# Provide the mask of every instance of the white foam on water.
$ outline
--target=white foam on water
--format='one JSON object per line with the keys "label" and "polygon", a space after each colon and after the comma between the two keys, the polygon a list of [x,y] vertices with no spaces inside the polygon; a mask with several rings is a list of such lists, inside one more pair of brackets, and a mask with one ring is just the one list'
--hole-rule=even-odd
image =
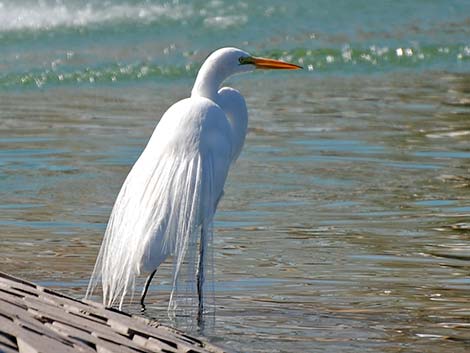
{"label": "white foam on water", "polygon": [[241,16],[232,15],[234,16],[220,16],[208,17],[204,19],[204,25],[207,27],[226,29],[226,28],[238,26],[246,24],[248,20],[248,17],[244,15],[239,15]]}
{"label": "white foam on water", "polygon": [[0,32],[5,32],[23,30],[49,30],[58,27],[84,27],[89,25],[101,24],[115,22],[138,22],[142,21],[149,22],[164,18],[175,20],[181,20],[189,17],[193,15],[193,10],[191,6],[180,4],[150,4],[146,3],[133,5],[127,3],[112,5],[88,3],[84,5],[76,4],[68,4],[58,1],[51,4],[43,1],[33,4],[20,3],[16,2],[10,3],[5,1],[0,3]]}

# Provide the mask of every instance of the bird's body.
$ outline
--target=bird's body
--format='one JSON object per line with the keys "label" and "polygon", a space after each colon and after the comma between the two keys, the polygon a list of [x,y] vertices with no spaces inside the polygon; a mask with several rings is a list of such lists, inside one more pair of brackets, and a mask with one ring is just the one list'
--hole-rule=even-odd
{"label": "bird's body", "polygon": [[[168,198],[169,203],[163,207],[166,211],[174,208],[179,193],[182,198],[188,190],[194,190],[194,197],[197,204],[192,205],[192,200],[187,200],[196,210],[195,225],[200,226],[205,222],[209,225],[212,220],[218,201],[222,195],[225,182],[234,152],[242,147],[233,144],[231,125],[226,115],[219,105],[213,101],[203,97],[198,96],[185,99],[173,105],[163,116],[151,138],[145,150],[134,167],[139,173],[144,167],[160,168],[163,160],[165,165],[162,170],[170,173],[154,175],[161,178],[166,182],[171,181],[173,185],[166,190],[167,194],[153,199],[156,203]],[[142,258],[141,267],[145,272],[149,272],[157,268],[166,258],[175,251],[175,236],[162,236],[167,225],[165,221],[168,217],[163,217],[158,231],[153,231],[151,238],[143,252],[147,255]],[[158,191],[161,185],[157,180],[143,182],[144,184],[154,186]],[[138,179],[130,175],[125,185]]]}
{"label": "bird's body", "polygon": [[[124,186],[135,184],[130,187],[133,193],[137,189],[142,189],[142,194],[139,203],[145,198],[145,193],[166,191],[154,198],[150,198],[149,203],[158,202],[160,207],[166,211],[165,216],[158,222],[157,229],[152,229],[149,241],[143,250],[145,255],[140,263],[142,271],[149,272],[155,269],[171,254],[175,251],[175,236],[164,236],[167,226],[167,212],[175,208],[178,203],[178,196],[184,197],[187,191],[191,191],[197,203],[193,205],[193,200],[188,199],[186,203],[190,203],[197,213],[194,218],[195,225],[200,225],[205,221],[210,222],[218,200],[221,195],[230,164],[232,149],[230,138],[230,126],[224,113],[219,106],[209,99],[201,97],[192,97],[181,101],[173,105],[163,116],[152,136],[146,148],[133,169],[136,173],[129,174]],[[140,181],[138,175],[145,169],[149,170],[145,175],[151,175],[151,180]],[[151,215],[145,219],[153,224],[154,219]],[[161,205],[164,199],[168,204]]]}
{"label": "bird's body", "polygon": [[[134,288],[136,277],[143,273],[152,273],[145,286],[142,302],[153,274],[160,264],[171,254],[174,258],[173,285],[169,306],[175,308],[175,292],[183,264],[187,266],[186,274],[198,277],[197,287],[200,311],[202,307],[202,288],[207,244],[212,235],[211,226],[217,205],[221,197],[230,166],[239,156],[246,136],[248,116],[244,97],[237,91],[229,87],[219,88],[224,79],[234,73],[253,70],[255,65],[247,53],[235,48],[224,48],[215,52],[206,60],[199,73],[190,97],[176,103],[168,109],[159,122],[146,147],[127,177],[115,202],[87,294],[91,293],[100,280],[103,288],[103,301],[109,307],[118,302],[121,307],[127,291]],[[196,249],[199,242],[199,257]]]}

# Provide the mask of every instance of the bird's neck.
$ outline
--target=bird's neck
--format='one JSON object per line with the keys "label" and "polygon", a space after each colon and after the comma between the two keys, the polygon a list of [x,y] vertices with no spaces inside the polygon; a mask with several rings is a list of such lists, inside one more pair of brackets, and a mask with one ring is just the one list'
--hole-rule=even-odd
{"label": "bird's neck", "polygon": [[198,74],[190,96],[198,96],[207,98],[216,101],[218,96],[218,90],[222,83],[228,76],[223,70],[217,69],[216,65],[211,65],[211,62],[205,62],[201,68]]}
{"label": "bird's neck", "polygon": [[244,143],[247,131],[248,119],[248,114],[245,101],[242,95],[236,90],[229,87],[224,87],[218,91],[218,100],[217,102],[222,109],[224,111],[231,126],[231,130],[232,136],[231,135],[232,149],[232,163],[238,158]]}

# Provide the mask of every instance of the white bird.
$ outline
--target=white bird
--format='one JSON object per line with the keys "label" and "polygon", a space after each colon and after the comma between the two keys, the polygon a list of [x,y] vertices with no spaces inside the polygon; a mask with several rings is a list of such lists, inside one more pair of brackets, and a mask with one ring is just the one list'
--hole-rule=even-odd
{"label": "white bird", "polygon": [[111,214],[87,292],[86,297],[90,296],[97,285],[101,282],[104,304],[111,307],[118,302],[121,309],[125,297],[129,290],[134,290],[136,277],[144,273],[149,273],[141,297],[141,305],[144,310],[144,301],[149,285],[159,266],[170,254],[174,258],[173,287],[170,298],[169,310],[176,307],[175,292],[183,264],[189,264],[186,274],[196,276],[198,316],[203,312],[204,265],[207,260],[207,247],[212,235],[211,226],[218,203],[222,196],[224,186],[230,166],[239,157],[247,132],[248,114],[244,98],[236,89],[221,86],[222,82],[231,75],[259,69],[300,69],[300,66],[276,60],[254,57],[238,48],[222,48],[212,53],[203,64],[198,74],[190,97],[177,102],[166,111],[154,131],[146,147],[128,175],[118,195]]}

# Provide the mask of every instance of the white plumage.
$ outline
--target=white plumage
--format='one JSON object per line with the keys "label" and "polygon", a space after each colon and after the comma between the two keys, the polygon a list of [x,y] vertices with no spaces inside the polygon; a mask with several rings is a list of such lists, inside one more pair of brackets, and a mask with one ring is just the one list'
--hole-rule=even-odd
{"label": "white plumage", "polygon": [[[168,109],[161,119],[143,152],[129,173],[119,193],[112,211],[86,296],[91,295],[96,286],[101,282],[104,304],[111,306],[118,304],[121,308],[127,292],[134,291],[136,277],[144,273],[154,271],[170,255],[174,256],[173,286],[168,309],[177,309],[178,281],[184,265],[186,278],[198,276],[199,311],[202,311],[202,288],[208,243],[212,237],[212,222],[217,205],[223,193],[223,187],[231,164],[240,154],[246,135],[248,117],[244,98],[238,91],[227,87],[219,89],[224,79],[233,74],[252,70],[256,67],[294,69],[298,66],[268,59],[254,58],[244,51],[234,48],[222,48],[210,55],[200,70],[190,98],[179,101]],[[197,290],[193,285],[191,291]],[[199,242],[199,257],[197,246]]]}

